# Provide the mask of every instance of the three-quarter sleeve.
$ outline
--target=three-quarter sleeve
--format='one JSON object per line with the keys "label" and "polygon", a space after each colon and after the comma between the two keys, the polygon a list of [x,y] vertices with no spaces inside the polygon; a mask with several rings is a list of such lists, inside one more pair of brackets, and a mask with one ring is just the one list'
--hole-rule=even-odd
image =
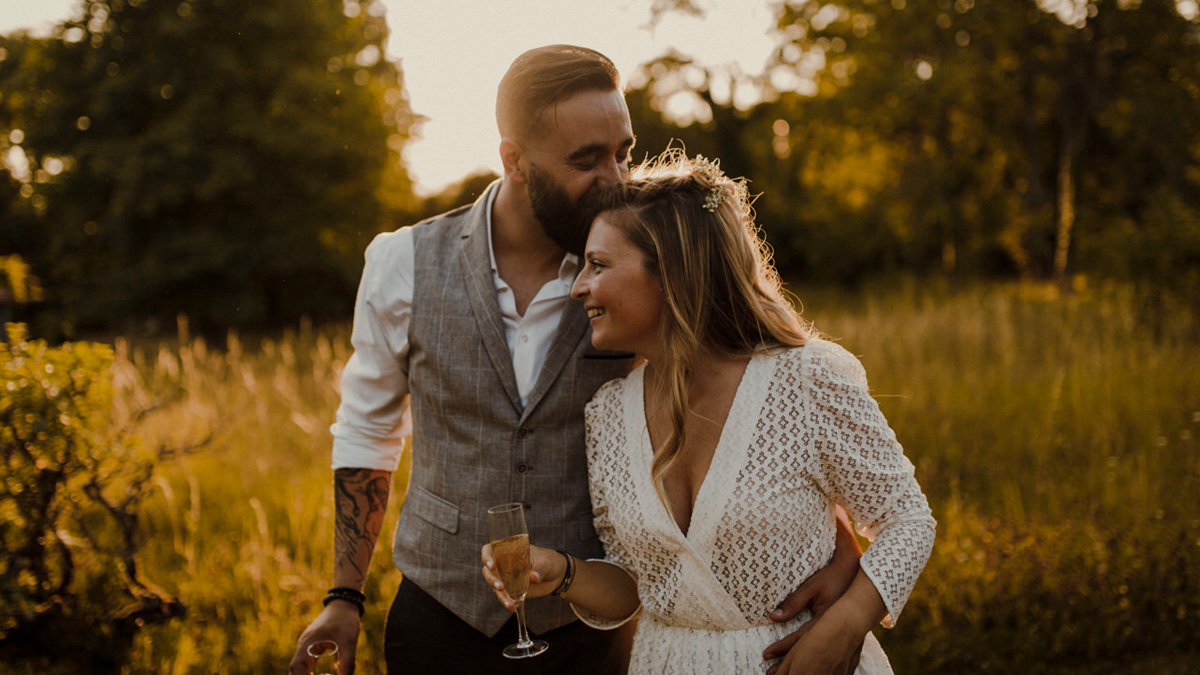
{"label": "three-quarter sleeve", "polygon": [[820,467],[822,486],[834,502],[842,504],[858,524],[859,531],[873,541],[860,560],[861,567],[883,598],[888,614],[882,625],[891,627],[900,614],[932,550],[936,524],[925,497],[914,475],[914,469],[869,391],[864,369],[856,358],[839,346],[825,341],[813,341],[804,348],[809,416],[808,425],[814,430],[813,447]]}
{"label": "three-quarter sleeve", "polygon": [[[602,462],[597,461],[596,454],[604,451],[604,440],[599,437],[598,432],[601,427],[600,420],[609,419],[618,414],[614,407],[618,405],[616,382],[610,382],[602,387],[585,408],[585,433],[588,457],[589,485],[594,527],[605,550],[605,558],[597,561],[618,566],[636,580],[635,568],[631,563],[631,557],[624,542],[618,535],[609,517],[608,502],[605,496],[605,475],[601,468]],[[592,628],[607,630],[618,628],[637,616],[641,610],[641,604],[628,616],[620,619],[610,619],[596,615],[572,603],[571,608],[581,621]]]}
{"label": "three-quarter sleeve", "polygon": [[332,468],[361,468],[390,471],[396,470],[408,431],[404,421],[407,408],[408,380],[405,366],[408,349],[407,331],[411,316],[414,256],[412,232],[408,227],[378,235],[367,248],[364,269],[356,301],[351,341],[354,351],[343,371],[341,381],[341,401],[331,430],[333,437]]}

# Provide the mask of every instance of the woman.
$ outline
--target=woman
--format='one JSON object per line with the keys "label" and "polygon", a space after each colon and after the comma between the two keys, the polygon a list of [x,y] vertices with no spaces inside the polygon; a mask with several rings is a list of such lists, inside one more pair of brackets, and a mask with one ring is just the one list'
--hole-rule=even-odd
{"label": "woman", "polygon": [[[564,594],[584,621],[600,627],[618,625],[641,611],[630,673],[842,672],[863,643],[858,673],[892,672],[869,628],[881,620],[887,627],[898,616],[933,546],[934,521],[906,456],[869,393],[861,364],[843,348],[818,338],[784,298],[767,250],[756,229],[744,183],[727,179],[713,163],[670,150],[659,159],[638,168],[591,227],[582,271],[571,292],[588,310],[595,347],[635,352],[646,361],[627,377],[604,385],[588,405],[586,416],[590,485],[596,527],[606,549],[606,561],[585,561],[534,546],[530,596]],[[834,552],[835,506],[843,504],[874,542],[860,560],[861,569],[848,591],[821,616],[777,665],[762,660],[762,649],[812,617],[806,612],[790,623],[774,624],[767,614],[804,579],[826,564]],[[510,608],[486,546],[484,576]]]}

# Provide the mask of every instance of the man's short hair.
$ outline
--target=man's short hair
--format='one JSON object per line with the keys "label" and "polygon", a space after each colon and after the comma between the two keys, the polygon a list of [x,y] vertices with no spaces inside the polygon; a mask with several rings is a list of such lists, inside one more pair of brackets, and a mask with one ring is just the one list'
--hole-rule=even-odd
{"label": "man's short hair", "polygon": [[556,104],[582,92],[621,90],[620,73],[609,59],[595,50],[571,45],[551,45],[527,51],[515,59],[499,84],[496,106],[497,123],[502,137],[512,137],[519,142],[531,137],[542,126],[545,113]]}

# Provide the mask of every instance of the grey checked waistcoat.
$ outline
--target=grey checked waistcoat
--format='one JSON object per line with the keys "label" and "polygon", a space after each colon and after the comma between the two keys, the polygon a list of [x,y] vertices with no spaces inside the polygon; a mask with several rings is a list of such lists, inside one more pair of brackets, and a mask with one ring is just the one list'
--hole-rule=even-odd
{"label": "grey checked waistcoat", "polygon": [[[524,502],[531,542],[586,558],[604,554],[592,524],[584,443],[583,407],[602,383],[628,373],[633,357],[593,348],[582,304],[569,299],[529,403],[522,409],[491,270],[486,223],[487,191],[475,204],[414,225],[415,273],[407,368],[413,422],[411,479],[398,523],[393,556],[401,572],[471,626],[492,637],[512,615],[497,600],[481,576],[480,548],[488,541],[486,508],[503,502]],[[531,632],[545,632],[575,619],[567,604],[556,597],[528,601],[527,616]]]}

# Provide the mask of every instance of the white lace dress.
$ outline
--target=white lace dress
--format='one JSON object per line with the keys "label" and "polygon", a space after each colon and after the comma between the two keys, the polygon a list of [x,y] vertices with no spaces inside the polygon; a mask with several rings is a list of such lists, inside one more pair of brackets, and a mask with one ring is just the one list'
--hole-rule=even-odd
{"label": "white lace dress", "polygon": [[[772,664],[761,659],[762,650],[810,618],[807,612],[787,624],[772,623],[767,614],[832,558],[835,546],[835,504],[842,504],[872,542],[859,563],[883,598],[889,613],[883,625],[893,625],[931,551],[935,524],[909,462],[868,390],[864,371],[856,358],[834,343],[813,339],[804,347],[752,358],[739,386],[709,470],[698,492],[688,533],[684,536],[656,493],[650,477],[651,448],[644,413],[643,367],[601,388],[586,409],[590,485],[596,527],[605,547],[607,560],[628,570],[636,578],[642,607],[629,673],[717,674],[763,672]],[[890,667],[874,636],[868,635],[858,673],[891,673]],[[578,610],[581,620],[600,628],[616,626]]]}

